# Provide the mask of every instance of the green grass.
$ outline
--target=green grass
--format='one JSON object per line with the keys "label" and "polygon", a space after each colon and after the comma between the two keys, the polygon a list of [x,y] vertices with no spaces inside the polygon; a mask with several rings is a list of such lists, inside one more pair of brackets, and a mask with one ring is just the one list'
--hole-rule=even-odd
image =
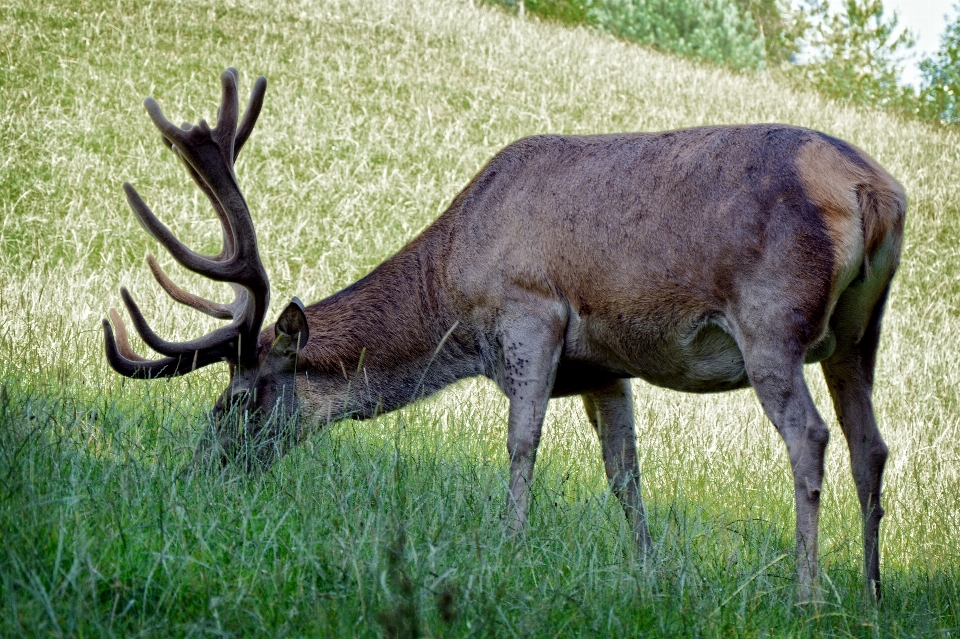
{"label": "green grass", "polygon": [[[947,637],[960,635],[960,389],[960,220],[955,183],[960,171],[960,134],[875,112],[847,109],[760,75],[742,76],[670,58],[580,29],[514,18],[493,8],[456,0],[300,2],[65,2],[45,7],[20,0],[0,6],[0,541],[0,636],[293,636],[413,634],[424,636],[656,636]],[[270,79],[261,121],[237,166],[274,290],[271,320],[293,294],[313,302],[362,276],[429,224],[491,154],[523,134],[665,129],[712,123],[779,121],[814,127],[862,146],[904,183],[911,198],[904,257],[885,324],[874,399],[890,452],[881,543],[885,598],[878,610],[861,604],[859,516],[845,446],[837,428],[828,455],[821,524],[822,602],[805,608],[793,605],[793,501],[785,449],[749,391],[701,398],[635,385],[644,488],[658,553],[647,565],[637,562],[623,515],[605,487],[599,448],[576,400],[553,402],[539,458],[530,529],[523,541],[506,542],[501,531],[506,479],[506,401],[484,380],[465,382],[429,401],[367,423],[347,422],[315,434],[267,474],[180,475],[227,372],[215,366],[178,380],[143,383],[122,380],[105,366],[98,322],[126,284],[162,334],[178,340],[198,336],[216,324],[172,303],[151,280],[142,256],[157,249],[135,222],[118,187],[129,179],[161,218],[194,248],[215,252],[220,236],[215,215],[159,139],[141,105],[152,94],[171,119],[213,118],[219,97],[219,71],[238,66],[244,94],[258,73]],[[159,257],[187,290],[226,298],[226,292]],[[808,377],[827,421],[834,422],[819,369],[808,368]]]}

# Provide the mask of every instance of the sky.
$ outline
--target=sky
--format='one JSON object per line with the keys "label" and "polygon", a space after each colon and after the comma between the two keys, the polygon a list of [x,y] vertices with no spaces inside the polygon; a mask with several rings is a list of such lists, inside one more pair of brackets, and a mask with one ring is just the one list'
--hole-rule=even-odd
{"label": "sky", "polygon": [[[947,24],[944,14],[950,15],[951,21],[957,17],[957,10],[953,7],[959,0],[883,0],[886,15],[893,11],[897,13],[900,25],[911,30],[915,36],[916,44],[912,57],[904,66],[902,80],[908,84],[919,85],[921,77],[918,66],[920,60],[934,55],[939,48],[941,36]],[[840,4],[840,0],[832,0],[831,4],[835,7]]]}

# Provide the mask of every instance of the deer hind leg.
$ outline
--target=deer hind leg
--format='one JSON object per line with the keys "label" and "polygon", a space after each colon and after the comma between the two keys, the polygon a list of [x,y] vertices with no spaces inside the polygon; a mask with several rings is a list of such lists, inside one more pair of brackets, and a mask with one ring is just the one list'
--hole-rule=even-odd
{"label": "deer hind leg", "polygon": [[798,578],[798,598],[804,602],[812,599],[816,590],[818,551],[818,520],[824,470],[825,453],[830,433],[817,411],[803,377],[803,353],[786,345],[759,344],[745,350],[745,362],[750,380],[766,414],[775,426],[786,444],[793,474],[796,505],[796,543]]}
{"label": "deer hind leg", "polygon": [[[878,600],[881,594],[879,563],[879,528],[884,512],[881,506],[881,481],[889,451],[877,427],[871,398],[876,354],[879,341],[880,323],[885,297],[885,292],[872,311],[868,324],[860,336],[849,330],[845,335],[842,326],[838,327],[838,347],[834,355],[821,364],[841,428],[849,447],[852,469],[862,513],[864,554],[864,593],[869,599]],[[843,313],[846,300],[841,299],[836,316],[854,317],[855,315]]]}
{"label": "deer hind leg", "polygon": [[582,395],[584,406],[589,420],[596,431],[600,440],[605,469],[612,489],[620,502],[633,529],[636,543],[642,552],[648,552],[652,546],[647,520],[641,497],[632,396],[629,379],[616,379],[605,386]]}
{"label": "deer hind leg", "polygon": [[500,335],[503,362],[498,381],[509,401],[508,434],[507,448],[510,461],[510,475],[507,510],[507,527],[510,534],[517,535],[525,529],[529,507],[534,466],[547,405],[552,389],[561,350],[563,325],[562,315],[545,310],[546,305],[526,306],[514,305],[510,317],[502,319]]}

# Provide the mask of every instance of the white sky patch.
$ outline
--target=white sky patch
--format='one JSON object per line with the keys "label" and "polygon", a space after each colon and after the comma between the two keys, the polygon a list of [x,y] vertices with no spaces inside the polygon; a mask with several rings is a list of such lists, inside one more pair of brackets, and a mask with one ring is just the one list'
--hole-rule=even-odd
{"label": "white sky patch", "polygon": [[[893,12],[897,14],[899,26],[898,36],[903,29],[909,29],[917,42],[901,65],[901,79],[903,83],[919,88],[922,78],[919,67],[920,61],[933,57],[940,47],[940,40],[948,23],[956,20],[960,0],[883,0],[884,12],[884,19],[888,21]],[[843,0],[829,0],[830,11],[838,11],[842,6]],[[803,51],[796,57],[801,64],[805,61],[805,55]]]}
{"label": "white sky patch", "polygon": [[[916,40],[916,45],[909,59],[905,61],[902,76],[903,83],[919,86],[921,79],[918,63],[923,59],[934,56],[940,46],[940,39],[945,30],[947,23],[946,14],[952,22],[956,17],[958,11],[954,8],[955,0],[884,0],[884,16],[888,18],[893,11],[897,13],[900,26],[911,30]],[[838,0],[832,0],[832,7],[839,6]]]}
{"label": "white sky patch", "polygon": [[947,20],[944,16],[949,16],[951,22],[956,19],[957,13],[954,0],[883,0],[884,16],[896,10],[901,26],[911,30],[917,42],[913,54],[904,66],[902,79],[904,83],[919,86],[921,78],[919,65],[921,60],[932,57],[940,47],[940,38],[947,26]]}

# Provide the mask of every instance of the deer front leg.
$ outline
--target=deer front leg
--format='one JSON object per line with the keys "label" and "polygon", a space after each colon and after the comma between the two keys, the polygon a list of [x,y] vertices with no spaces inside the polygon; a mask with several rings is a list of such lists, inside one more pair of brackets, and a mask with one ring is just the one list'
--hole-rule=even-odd
{"label": "deer front leg", "polygon": [[503,359],[501,386],[509,400],[508,437],[507,446],[510,463],[510,475],[506,526],[513,536],[525,531],[530,500],[533,471],[545,413],[552,388],[561,350],[562,324],[558,316],[545,313],[542,308],[514,309],[513,317],[504,321],[500,336]]}
{"label": "deer front leg", "polygon": [[636,543],[642,553],[647,553],[653,548],[641,495],[632,396],[629,379],[616,379],[604,387],[582,395],[585,409],[589,419],[600,439],[605,470],[612,489],[620,502],[633,529]]}
{"label": "deer front leg", "polygon": [[803,377],[802,354],[762,348],[763,356],[747,357],[745,361],[750,380],[768,417],[774,424],[786,444],[793,474],[796,505],[796,529],[798,584],[798,599],[809,602],[815,596],[818,567],[818,518],[824,472],[825,452],[829,437],[829,431],[817,411]]}

